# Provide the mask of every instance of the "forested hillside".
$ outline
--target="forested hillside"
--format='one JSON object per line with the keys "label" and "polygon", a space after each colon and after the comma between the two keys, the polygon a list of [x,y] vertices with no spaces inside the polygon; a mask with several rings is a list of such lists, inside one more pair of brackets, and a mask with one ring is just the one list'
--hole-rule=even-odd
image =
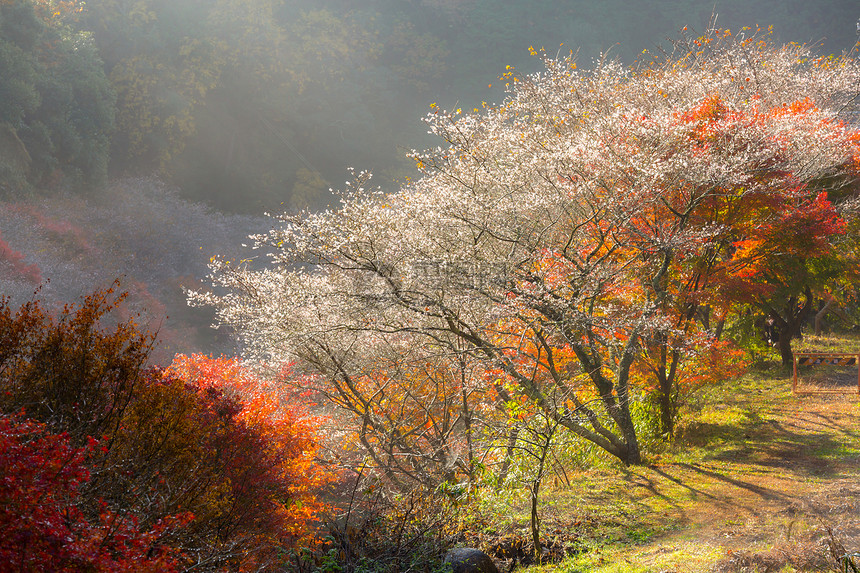
{"label": "forested hillside", "polygon": [[[722,426],[760,428],[751,393],[782,384],[798,349],[831,344],[820,335],[836,333],[850,355],[860,319],[860,83],[854,2],[638,2],[442,0],[0,0],[0,561],[15,571],[243,571],[396,572],[438,570],[449,547],[478,544],[502,565],[598,563],[603,549],[649,541],[668,531],[649,512],[646,534],[592,510],[566,509],[549,532],[547,504],[634,474],[650,481],[653,497],[713,459],[702,445],[742,439]],[[851,565],[851,535],[830,529],[830,553],[788,563],[796,572]],[[729,401],[733,383],[745,389],[737,420],[722,420],[711,400]],[[799,441],[827,445],[828,436],[775,433],[794,457]],[[742,571],[745,563],[722,553],[710,561],[714,571]],[[793,409],[792,397],[777,392],[771,412]],[[744,449],[732,468],[759,467]],[[853,420],[850,404],[839,410],[840,420]],[[851,435],[839,456],[855,455]]]}
{"label": "forested hillside", "polygon": [[260,213],[264,209],[321,206],[328,202],[327,188],[342,181],[347,166],[372,169],[387,184],[412,172],[403,150],[425,147],[419,118],[431,103],[468,108],[502,98],[498,78],[509,65],[530,74],[541,66],[528,49],[545,47],[548,53],[578,51],[580,65],[588,66],[602,52],[630,64],[646,49],[662,46],[684,26],[703,32],[714,14],[720,28],[774,27],[776,40],[820,44],[821,53],[840,53],[854,45],[853,2],[723,2],[715,7],[689,2],[647,0],[629,11],[623,2],[502,2],[491,0],[426,0],[410,2],[329,0],[310,3],[286,0],[200,2],[149,0],[11,0],[2,4],[3,80],[3,197],[16,199],[24,189],[46,193],[69,186],[88,193],[105,181],[108,165],[112,175],[160,173],[187,197],[230,211]]}
{"label": "forested hillside", "polygon": [[[259,224],[233,215],[319,209],[336,201],[328,190],[341,187],[350,167],[373,170],[376,184],[390,192],[416,173],[408,151],[437,145],[420,120],[434,103],[444,108],[470,109],[502,100],[511,69],[519,76],[540,70],[541,62],[529,52],[545,47],[548,54],[576,52],[579,66],[589,68],[603,53],[628,65],[643,57],[642,50],[668,49],[682,27],[703,33],[713,22],[742,36],[773,26],[773,41],[813,43],[822,55],[850,50],[855,40],[853,2],[723,2],[715,6],[665,0],[648,0],[629,10],[623,2],[502,2],[495,0],[329,0],[313,3],[294,0],[183,2],[155,0],[10,0],[0,4],[0,201],[0,255],[5,262],[0,287],[19,304],[46,280],[39,298],[59,305],[125,275],[135,304],[179,351],[232,351],[228,335],[216,339],[205,329],[212,316],[186,310],[180,285],[194,287],[210,257],[219,253],[241,258],[236,237],[260,230]],[[109,228],[130,230],[120,237]]]}

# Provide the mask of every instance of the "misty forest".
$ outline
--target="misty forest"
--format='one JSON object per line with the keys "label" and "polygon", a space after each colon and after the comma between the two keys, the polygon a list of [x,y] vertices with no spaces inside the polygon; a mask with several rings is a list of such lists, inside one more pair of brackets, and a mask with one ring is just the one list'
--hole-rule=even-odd
{"label": "misty forest", "polygon": [[[0,0],[0,571],[276,572],[363,573],[454,572],[799,572],[860,570],[860,373],[860,9],[855,0],[640,0]],[[819,356],[814,368],[797,357]]]}

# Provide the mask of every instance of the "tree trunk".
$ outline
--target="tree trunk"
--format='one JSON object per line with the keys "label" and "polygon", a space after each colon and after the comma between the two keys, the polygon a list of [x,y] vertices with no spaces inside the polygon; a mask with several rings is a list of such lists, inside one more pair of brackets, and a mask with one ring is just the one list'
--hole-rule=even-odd
{"label": "tree trunk", "polygon": [[725,324],[725,317],[721,317],[718,322],[714,334],[715,340],[718,341],[722,338],[721,337]]}
{"label": "tree trunk", "polygon": [[659,431],[661,435],[671,438],[674,434],[674,425],[677,407],[676,398],[676,388],[677,368],[680,358],[680,354],[676,349],[669,352],[667,348],[668,342],[661,340],[660,357],[660,362],[655,371],[658,384],[657,395],[660,418],[659,423]]}
{"label": "tree trunk", "polygon": [[778,347],[781,358],[781,362],[783,366],[793,366],[793,352],[791,346],[791,339],[794,337],[788,332],[780,332],[779,334]]}
{"label": "tree trunk", "polygon": [[629,378],[630,369],[635,355],[631,350],[634,346],[632,336],[619,363],[617,374],[617,382],[618,404],[617,415],[612,416],[621,431],[625,445],[623,461],[626,465],[638,465],[642,463],[641,454],[636,431],[630,411]]}
{"label": "tree trunk", "polygon": [[531,497],[531,513],[530,522],[533,540],[534,550],[534,559],[537,564],[541,564],[542,558],[542,553],[540,539],[540,521],[538,515],[538,496],[544,473],[546,459],[550,449],[553,435],[557,426],[553,425],[551,428],[547,428],[546,434],[542,435],[544,439],[543,443],[539,444],[540,449],[539,454],[539,461],[537,473],[532,484]]}
{"label": "tree trunk", "polygon": [[540,564],[541,558],[540,529],[540,523],[538,517],[538,495],[541,482],[540,476],[532,483],[531,502],[531,511],[530,522],[534,548],[534,558],[536,563]]}
{"label": "tree trunk", "polygon": [[472,414],[468,402],[468,395],[465,386],[465,380],[462,392],[462,406],[464,418],[465,434],[467,445],[468,478],[470,486],[474,484],[475,481],[473,441],[472,436]]}
{"label": "tree trunk", "polygon": [[658,403],[660,411],[660,420],[659,431],[661,435],[671,438],[674,432],[675,406],[673,398],[673,381],[667,375],[664,368],[658,374]]}
{"label": "tree trunk", "polygon": [[502,485],[506,479],[514,453],[514,449],[519,435],[519,427],[513,427],[510,431],[506,448],[505,458],[504,459],[501,466],[498,479],[498,488]]}
{"label": "tree trunk", "polygon": [[820,336],[822,332],[822,326],[823,320],[832,305],[834,301],[834,297],[831,295],[829,295],[826,302],[820,310],[815,314],[814,321],[815,335]]}
{"label": "tree trunk", "polygon": [[642,465],[641,451],[632,421],[621,428],[623,434],[625,438],[626,446],[624,454],[621,460],[627,465]]}
{"label": "tree trunk", "polygon": [[784,306],[782,315],[769,307],[769,315],[778,327],[778,348],[780,352],[782,366],[791,367],[793,363],[793,354],[791,346],[792,339],[801,335],[802,326],[808,317],[812,307],[813,301],[811,289],[807,287],[804,292],[805,300],[804,304],[800,307],[798,297],[791,296]]}

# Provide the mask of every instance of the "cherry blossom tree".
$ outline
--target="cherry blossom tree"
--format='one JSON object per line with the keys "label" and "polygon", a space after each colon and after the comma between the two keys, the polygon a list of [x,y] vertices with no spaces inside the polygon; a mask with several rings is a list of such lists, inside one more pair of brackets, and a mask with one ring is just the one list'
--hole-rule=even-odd
{"label": "cherry blossom tree", "polygon": [[[526,400],[542,409],[547,418],[631,465],[642,461],[631,405],[641,392],[631,384],[631,367],[647,345],[662,345],[673,360],[682,359],[680,349],[709,344],[709,333],[688,327],[704,305],[715,303],[722,294],[711,278],[731,264],[742,240],[789,195],[799,199],[818,192],[817,183],[827,179],[834,187],[856,185],[857,140],[837,116],[860,86],[860,65],[850,57],[816,59],[804,46],[773,46],[766,38],[735,39],[727,32],[713,31],[701,38],[682,36],[672,54],[661,54],[631,69],[607,60],[580,71],[574,57],[544,58],[545,71],[525,78],[507,70],[509,96],[501,105],[446,112],[433,106],[426,123],[444,144],[413,156],[423,175],[389,196],[369,188],[368,175],[360,172],[341,194],[341,207],[320,213],[281,218],[271,232],[255,237],[257,246],[272,249],[274,266],[261,270],[219,261],[212,266],[216,292],[191,294],[192,303],[216,305],[221,321],[236,328],[253,359],[272,362],[296,359],[334,386],[348,384],[354,373],[372,368],[380,347],[421,347],[440,354],[457,352],[483,364],[485,387],[502,401]],[[804,113],[782,113],[802,100]]]}

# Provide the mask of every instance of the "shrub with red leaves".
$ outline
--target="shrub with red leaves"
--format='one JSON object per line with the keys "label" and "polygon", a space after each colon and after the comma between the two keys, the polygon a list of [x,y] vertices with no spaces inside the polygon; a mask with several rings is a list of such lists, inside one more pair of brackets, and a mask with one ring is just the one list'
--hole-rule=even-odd
{"label": "shrub with red leaves", "polygon": [[81,571],[166,572],[177,571],[179,552],[158,542],[163,534],[172,527],[181,526],[190,516],[178,517],[162,521],[147,531],[140,530],[135,517],[111,512],[103,502],[98,518],[90,519],[80,508],[80,488],[91,478],[86,460],[100,445],[92,438],[85,447],[74,448],[66,434],[51,434],[44,425],[24,418],[20,415],[1,415],[0,420],[0,571]]}

